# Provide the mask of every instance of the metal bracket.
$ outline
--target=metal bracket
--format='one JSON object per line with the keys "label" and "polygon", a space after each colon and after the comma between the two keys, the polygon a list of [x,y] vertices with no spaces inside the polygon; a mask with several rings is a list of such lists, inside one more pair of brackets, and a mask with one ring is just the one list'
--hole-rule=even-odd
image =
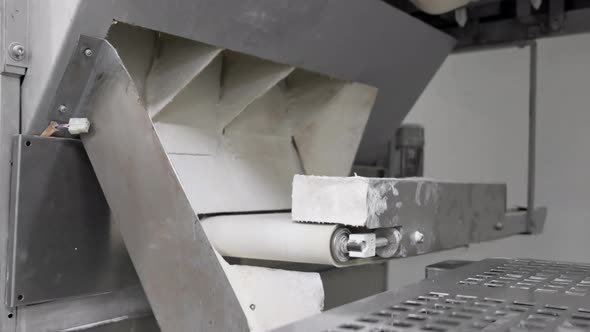
{"label": "metal bracket", "polygon": [[19,75],[24,75],[29,64],[30,55],[29,38],[29,0],[4,0],[2,4],[2,50],[0,58],[2,62],[2,73],[9,73]]}
{"label": "metal bracket", "polygon": [[111,221],[111,213],[82,144],[80,140],[19,135],[14,138],[10,220],[10,250],[7,279],[7,304],[12,307],[45,302],[52,300],[111,292],[135,285],[139,282],[115,223]]}
{"label": "metal bracket", "polygon": [[[67,100],[76,100],[75,114],[87,114],[92,126],[90,132],[80,137],[114,218],[118,225],[124,242],[159,325],[163,331],[187,331],[204,330],[227,331],[246,331],[248,327],[246,317],[215,253],[211,246],[160,142],[145,107],[141,104],[134,84],[116,51],[109,43],[101,39],[81,36],[58,89],[53,105],[62,105]],[[94,65],[88,67],[90,71],[80,71],[78,76],[71,76],[81,64],[84,68],[94,58]],[[82,89],[70,90],[64,88],[76,84],[85,85]],[[58,112],[55,117],[65,116]]]}

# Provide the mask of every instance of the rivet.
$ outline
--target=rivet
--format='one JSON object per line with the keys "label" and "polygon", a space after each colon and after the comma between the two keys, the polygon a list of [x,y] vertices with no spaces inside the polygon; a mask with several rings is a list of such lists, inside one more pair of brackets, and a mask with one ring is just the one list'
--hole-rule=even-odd
{"label": "rivet", "polygon": [[26,51],[23,45],[19,43],[11,43],[9,47],[9,54],[12,59],[16,61],[20,61],[24,59],[26,52]]}

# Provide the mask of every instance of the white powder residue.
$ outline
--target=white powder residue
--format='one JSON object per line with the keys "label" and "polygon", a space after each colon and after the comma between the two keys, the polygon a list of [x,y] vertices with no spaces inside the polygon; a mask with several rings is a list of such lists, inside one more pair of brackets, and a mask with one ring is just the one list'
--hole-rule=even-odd
{"label": "white powder residue", "polygon": [[292,217],[294,221],[301,221],[321,223],[334,223],[352,226],[365,226],[368,218],[367,212],[371,211],[367,204],[367,199],[369,198],[368,179],[361,177],[345,177],[347,178],[314,176],[295,175],[293,180],[292,203]]}
{"label": "white powder residue", "polygon": [[393,182],[391,185],[393,195],[396,196],[400,195],[399,194],[399,192],[395,186],[396,186],[397,182]]}
{"label": "white powder residue", "polygon": [[438,200],[438,185],[437,183],[429,182],[426,187],[425,194],[425,203],[429,203],[432,199],[434,201]]}
{"label": "white powder residue", "polygon": [[[390,186],[386,182],[382,182],[376,187],[370,186],[367,195],[367,204],[368,214],[370,218],[374,216],[378,216],[387,210],[387,196],[386,194]],[[391,188],[395,188],[392,185]]]}
{"label": "white powder residue", "polygon": [[418,183],[417,181],[417,185],[415,193],[415,201],[418,206],[421,206],[421,192],[422,186],[424,182],[423,181],[419,181]]}

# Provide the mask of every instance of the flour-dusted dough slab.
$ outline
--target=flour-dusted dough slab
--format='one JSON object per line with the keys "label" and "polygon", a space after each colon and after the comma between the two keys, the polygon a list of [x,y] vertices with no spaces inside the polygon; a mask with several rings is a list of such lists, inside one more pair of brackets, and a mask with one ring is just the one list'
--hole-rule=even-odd
{"label": "flour-dusted dough slab", "polygon": [[443,182],[425,178],[407,178],[401,179],[391,178],[337,177],[296,175],[293,180],[292,203],[292,217],[294,221],[305,222],[339,224],[361,227],[374,228],[409,226],[424,224],[433,227],[444,224],[447,228],[451,227],[464,228],[476,219],[485,224],[490,224],[503,219],[506,206],[506,186],[502,184],[486,184]]}

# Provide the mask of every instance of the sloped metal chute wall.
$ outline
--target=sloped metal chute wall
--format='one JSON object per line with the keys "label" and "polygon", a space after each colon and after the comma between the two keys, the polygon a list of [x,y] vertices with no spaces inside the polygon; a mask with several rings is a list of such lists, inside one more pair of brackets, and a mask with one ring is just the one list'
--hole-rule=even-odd
{"label": "sloped metal chute wall", "polygon": [[[348,176],[378,89],[364,84],[344,81],[285,65],[177,37],[159,34],[153,31],[120,23],[113,26],[108,36],[120,53],[125,64],[131,71],[137,86],[142,88],[143,101],[167,152],[197,213],[206,214],[212,213],[291,209],[291,182],[294,174],[314,174],[340,176]],[[137,42],[130,46],[127,40],[138,40],[145,44],[139,47]]]}
{"label": "sloped metal chute wall", "polygon": [[113,2],[82,0],[72,0],[50,3],[33,0],[31,6],[31,42],[44,56],[31,56],[29,68],[22,85],[22,133],[39,134],[47,124],[47,108],[56,91],[55,83],[62,75],[68,58],[80,34],[106,38],[114,20],[189,39],[219,48],[241,53],[345,81],[361,83],[378,88],[378,95],[363,135],[356,158],[358,162],[367,165],[372,164],[385,153],[386,147],[394,132],[445,58],[451,52],[455,42],[452,38],[378,0],[361,1],[351,0],[267,0],[245,1],[236,0],[198,1],[176,0],[125,0]]}

